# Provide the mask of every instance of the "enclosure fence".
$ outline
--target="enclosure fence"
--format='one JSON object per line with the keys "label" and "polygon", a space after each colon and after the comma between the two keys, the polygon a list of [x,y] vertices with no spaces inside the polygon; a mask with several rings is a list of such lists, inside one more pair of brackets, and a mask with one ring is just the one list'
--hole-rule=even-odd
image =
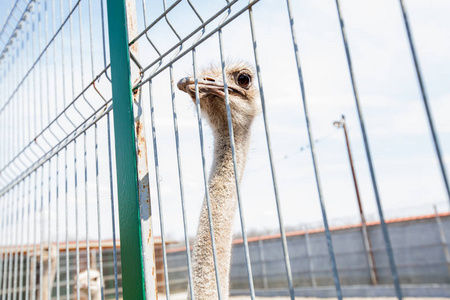
{"label": "enclosure fence", "polygon": [[[183,290],[193,299],[204,299],[194,293],[194,278],[190,234],[186,210],[189,205],[186,188],[192,176],[185,163],[188,153],[183,153],[183,122],[179,122],[177,89],[178,75],[177,65],[186,62],[195,83],[196,138],[201,164],[202,191],[206,201],[218,299],[226,299],[227,291],[219,279],[220,274],[208,176],[207,130],[202,116],[199,85],[201,46],[211,42],[222,75],[234,174],[240,174],[225,71],[230,62],[223,51],[227,44],[222,32],[242,21],[251,39],[251,62],[255,67],[254,83],[259,93],[270,178],[279,233],[274,243],[280,246],[275,268],[270,268],[262,243],[249,240],[244,214],[245,200],[239,178],[234,177],[242,241],[233,251],[240,251],[239,266],[233,261],[231,271],[231,288],[244,289],[251,299],[271,285],[282,287],[292,300],[306,279],[301,274],[308,267],[308,286],[334,285],[336,298],[343,299],[342,285],[361,284],[371,285],[384,284],[393,288],[398,299],[403,298],[401,282],[408,282],[401,256],[394,246],[401,239],[396,229],[386,223],[367,131],[358,95],[351,50],[339,0],[332,1],[337,16],[353,98],[361,133],[379,220],[377,229],[360,227],[364,236],[358,242],[360,254],[350,253],[340,241],[341,233],[330,230],[310,116],[308,93],[304,83],[301,60],[302,46],[297,40],[296,19],[290,0],[283,2],[284,20],[289,23],[290,48],[294,57],[301,96],[299,109],[303,108],[317,196],[323,221],[323,232],[316,237],[324,247],[312,249],[307,246],[308,233],[301,234],[297,247],[285,229],[282,198],[269,126],[267,105],[270,100],[264,88],[261,50],[254,10],[266,0],[228,0],[213,4],[200,1],[182,0],[153,2],[142,0],[15,0],[0,33],[0,295],[0,299],[146,299],[169,298],[172,292]],[[445,163],[413,40],[414,33],[408,21],[407,0],[398,3],[419,86],[440,173],[440,181],[450,202],[450,193]],[[176,162],[176,185],[171,186],[181,207],[184,248],[181,262],[175,259],[165,229],[174,219],[164,217],[171,210],[161,174],[164,165],[161,158],[171,152],[170,161]],[[370,254],[368,247],[373,247],[378,274],[372,274],[363,282],[354,276],[365,270],[346,269],[343,256],[352,255],[368,263],[370,273]],[[171,114],[164,119],[158,117],[158,98],[166,98]],[[311,272],[316,260],[327,262],[320,276]],[[437,248],[449,257],[444,233]],[[167,150],[160,141],[170,139],[175,143],[175,151]],[[446,280],[438,274],[433,282],[448,284],[449,276]],[[157,121],[168,123],[162,134],[158,130]],[[267,271],[278,271],[271,282]],[[171,90],[163,96],[159,89]],[[156,237],[154,227],[158,228],[160,239]],[[448,228],[448,216],[444,228]]]}

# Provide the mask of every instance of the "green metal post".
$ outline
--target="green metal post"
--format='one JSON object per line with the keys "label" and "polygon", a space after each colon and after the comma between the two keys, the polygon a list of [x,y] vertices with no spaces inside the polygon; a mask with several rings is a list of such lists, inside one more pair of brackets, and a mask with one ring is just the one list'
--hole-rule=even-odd
{"label": "green metal post", "polygon": [[144,299],[145,289],[143,270],[141,238],[137,174],[134,118],[132,104],[130,69],[125,0],[107,0],[110,54],[111,65],[114,123],[116,158],[117,180],[120,228],[123,299],[128,300],[135,300]]}

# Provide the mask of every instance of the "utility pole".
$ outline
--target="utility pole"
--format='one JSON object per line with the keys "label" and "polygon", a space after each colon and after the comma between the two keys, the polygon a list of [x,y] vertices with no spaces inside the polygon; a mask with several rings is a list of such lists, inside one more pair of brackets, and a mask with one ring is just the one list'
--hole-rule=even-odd
{"label": "utility pole", "polygon": [[344,114],[342,115],[341,120],[333,122],[333,125],[339,128],[343,128],[347,147],[349,160],[352,173],[353,180],[360,214],[364,244],[370,271],[371,281],[373,285],[377,285],[377,276],[375,268],[375,262],[373,254],[372,248],[368,234],[366,224],[366,222],[361,201],[355,172],[353,162],[350,146],[347,130],[346,123]]}

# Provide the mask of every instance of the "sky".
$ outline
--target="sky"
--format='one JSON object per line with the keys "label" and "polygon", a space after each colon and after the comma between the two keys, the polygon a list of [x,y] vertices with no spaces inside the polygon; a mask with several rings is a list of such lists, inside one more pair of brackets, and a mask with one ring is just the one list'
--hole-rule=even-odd
{"label": "sky", "polygon": [[[435,203],[441,211],[448,211],[448,202],[428,126],[398,0],[342,0],[341,7],[351,54],[359,97],[369,139],[381,201],[387,217],[430,214]],[[369,219],[377,220],[375,199],[357,115],[335,4],[333,0],[304,0],[291,3],[312,130],[316,143],[316,153],[325,208],[332,225],[358,220],[358,210],[343,132],[332,125],[345,114],[363,208]],[[292,228],[321,226],[322,219],[311,157],[286,5],[284,1],[262,0],[253,7],[253,14],[272,151],[280,202],[285,225]],[[450,159],[450,83],[450,18],[450,2],[443,0],[409,0],[405,3],[424,81],[447,170]],[[166,234],[170,239],[181,240],[183,233],[174,132],[173,128],[169,72],[167,68],[152,80],[158,153],[160,165],[161,202],[163,207]],[[277,232],[278,220],[262,115],[258,116],[253,124],[250,150],[241,188],[244,215],[248,231]],[[204,194],[196,111],[188,95],[175,89],[175,99],[180,131],[180,144],[189,234],[193,237]],[[249,18],[246,11],[223,29],[223,52],[228,61],[242,60],[254,65]],[[152,203],[155,229],[159,231],[159,219],[150,117],[148,83],[143,88]],[[201,24],[183,0],[167,17],[182,38]],[[201,68],[220,61],[219,37],[215,34],[197,47],[197,65]],[[147,33],[160,51],[164,52],[178,40],[163,19]],[[192,74],[192,57],[189,53],[173,64],[173,81]],[[205,21],[226,2],[192,1]],[[157,54],[143,37],[139,42],[139,62],[145,66],[157,58]],[[159,1],[148,1],[147,6],[147,25],[164,9]],[[207,172],[212,161],[213,137],[205,121]],[[11,6],[10,1],[0,3],[0,25],[4,22],[6,13]],[[142,9],[138,1],[139,30],[143,29]],[[239,1],[233,8],[233,14],[245,5],[246,1]],[[101,70],[102,64],[95,60],[94,74]],[[218,17],[206,31],[210,30],[221,21]],[[95,47],[95,57],[101,57],[100,47]],[[238,214],[235,221],[235,231],[239,232]],[[109,86],[99,82],[107,95]],[[107,181],[102,181],[102,189],[108,190]],[[98,1],[94,1],[93,10],[98,9]]]}

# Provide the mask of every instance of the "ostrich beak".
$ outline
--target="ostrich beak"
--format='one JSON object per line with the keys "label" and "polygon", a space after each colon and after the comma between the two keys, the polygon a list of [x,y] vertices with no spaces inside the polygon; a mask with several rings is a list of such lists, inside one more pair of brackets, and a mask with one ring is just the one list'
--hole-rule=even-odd
{"label": "ostrich beak", "polygon": [[[222,80],[218,80],[210,77],[197,78],[199,93],[203,95],[213,94],[221,97],[225,97],[224,84]],[[194,87],[195,85],[195,81],[193,77],[185,77],[180,80],[177,84],[178,89],[189,94],[193,97],[195,97],[195,92]],[[229,92],[239,92],[238,90],[228,84],[227,87]]]}
{"label": "ostrich beak", "polygon": [[[221,89],[223,93],[224,87],[223,81],[215,79],[211,77],[205,77],[203,78],[198,78],[198,86],[207,87],[216,90]],[[185,92],[187,92],[187,88],[191,85],[195,85],[195,81],[193,77],[187,77],[183,78],[177,83],[177,87],[181,90]]]}
{"label": "ostrich beak", "polygon": [[190,82],[192,81],[190,77],[186,77],[181,79],[180,79],[177,84],[178,89],[184,92],[188,92],[186,90],[186,86],[193,83]]}
{"label": "ostrich beak", "polygon": [[[224,84],[222,80],[218,80],[211,77],[205,77],[201,78],[198,78],[198,86],[200,99],[205,96],[214,95],[218,96],[223,99],[225,98],[225,89]],[[195,102],[195,81],[193,77],[185,77],[180,80],[177,84],[178,89],[190,95]],[[239,94],[243,94],[240,90],[229,84],[227,85],[228,93]]]}

